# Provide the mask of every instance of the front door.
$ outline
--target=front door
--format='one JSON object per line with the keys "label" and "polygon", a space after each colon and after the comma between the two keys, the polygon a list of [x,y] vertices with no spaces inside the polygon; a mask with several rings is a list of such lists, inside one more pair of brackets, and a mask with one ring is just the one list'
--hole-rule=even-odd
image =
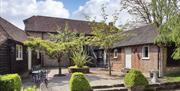
{"label": "front door", "polygon": [[131,60],[131,48],[125,48],[125,68],[131,68],[132,67]]}

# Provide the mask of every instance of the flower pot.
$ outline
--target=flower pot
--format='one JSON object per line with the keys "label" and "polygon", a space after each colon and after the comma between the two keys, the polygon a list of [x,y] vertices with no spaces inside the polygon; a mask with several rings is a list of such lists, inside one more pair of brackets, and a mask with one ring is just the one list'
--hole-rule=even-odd
{"label": "flower pot", "polygon": [[86,73],[90,73],[89,68],[68,68],[69,73],[79,72]]}

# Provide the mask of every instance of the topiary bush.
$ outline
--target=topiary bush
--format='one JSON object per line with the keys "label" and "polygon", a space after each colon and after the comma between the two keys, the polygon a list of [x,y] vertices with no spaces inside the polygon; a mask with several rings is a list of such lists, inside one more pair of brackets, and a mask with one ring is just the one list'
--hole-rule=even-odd
{"label": "topiary bush", "polygon": [[29,87],[25,89],[22,90],[24,91],[38,91],[36,87],[35,86],[33,87]]}
{"label": "topiary bush", "polygon": [[0,91],[20,91],[21,89],[21,85],[22,85],[20,76],[17,74],[8,74],[0,76]]}
{"label": "topiary bush", "polygon": [[148,81],[145,77],[140,71],[133,69],[132,69],[125,75],[124,82],[124,83],[126,87],[130,87],[141,86],[148,85]]}
{"label": "topiary bush", "polygon": [[70,91],[92,91],[92,89],[88,81],[85,77],[83,73],[77,72],[76,72],[72,74],[69,85],[70,85],[69,88],[70,86]]}

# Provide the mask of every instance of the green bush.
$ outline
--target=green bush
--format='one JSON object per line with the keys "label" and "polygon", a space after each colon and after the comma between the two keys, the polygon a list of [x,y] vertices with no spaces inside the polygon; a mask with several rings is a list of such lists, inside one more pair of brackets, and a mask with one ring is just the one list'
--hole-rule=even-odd
{"label": "green bush", "polygon": [[70,91],[92,91],[92,89],[88,81],[85,77],[83,73],[77,72],[76,72],[72,74],[69,85],[70,85]]}
{"label": "green bush", "polygon": [[0,78],[0,91],[20,91],[21,89],[21,85],[22,85],[20,76],[17,74],[5,74],[7,75],[2,75]]}
{"label": "green bush", "polygon": [[36,87],[29,87],[25,89],[22,90],[25,91],[37,91]]}
{"label": "green bush", "polygon": [[72,59],[74,63],[78,68],[82,68],[84,65],[90,61],[90,58],[87,54],[83,49],[82,49],[78,51],[74,51],[73,54]]}
{"label": "green bush", "polygon": [[125,86],[129,87],[140,86],[148,85],[148,81],[145,77],[140,71],[133,69],[132,68],[129,72],[129,73],[126,74],[124,80],[124,82]]}
{"label": "green bush", "polygon": [[[71,66],[67,68],[80,68],[76,65],[75,66]],[[81,68],[90,68],[88,66],[84,66]]]}

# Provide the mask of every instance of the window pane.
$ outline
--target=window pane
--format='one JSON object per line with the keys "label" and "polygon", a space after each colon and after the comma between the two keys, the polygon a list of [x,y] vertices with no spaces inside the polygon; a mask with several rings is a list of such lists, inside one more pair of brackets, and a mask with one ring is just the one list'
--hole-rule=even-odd
{"label": "window pane", "polygon": [[148,47],[145,47],[145,57],[148,57]]}
{"label": "window pane", "polygon": [[18,45],[16,45],[16,58],[18,58]]}

